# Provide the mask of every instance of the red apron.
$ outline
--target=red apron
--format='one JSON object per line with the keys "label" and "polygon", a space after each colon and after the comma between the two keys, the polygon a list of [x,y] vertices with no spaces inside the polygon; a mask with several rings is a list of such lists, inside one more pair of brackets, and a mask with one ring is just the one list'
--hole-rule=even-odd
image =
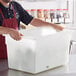
{"label": "red apron", "polygon": [[[15,12],[13,8],[14,7],[12,7],[14,15],[14,18],[6,19],[5,19],[1,10],[0,8],[0,14],[2,15],[3,21],[2,25],[3,27],[7,27],[12,28],[18,30],[18,24],[16,19]],[[0,59],[7,59],[7,48],[5,42],[5,37],[1,35],[0,36]]]}

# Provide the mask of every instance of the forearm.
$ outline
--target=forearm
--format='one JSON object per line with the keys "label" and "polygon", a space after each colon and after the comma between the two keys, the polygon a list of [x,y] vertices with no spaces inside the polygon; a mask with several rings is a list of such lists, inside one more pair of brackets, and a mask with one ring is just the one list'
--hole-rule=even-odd
{"label": "forearm", "polygon": [[6,27],[4,27],[0,26],[0,34],[9,34],[11,30],[10,28]]}
{"label": "forearm", "polygon": [[63,27],[56,24],[51,23],[40,20],[41,19],[34,18],[31,22],[32,25],[37,27],[41,26],[39,27],[44,26],[50,26],[57,30],[63,30]]}
{"label": "forearm", "polygon": [[[39,27],[40,25],[40,27],[43,26],[50,26],[50,23],[46,22],[36,18],[34,18],[31,23],[33,26]],[[52,26],[52,25],[51,24],[51,26]]]}

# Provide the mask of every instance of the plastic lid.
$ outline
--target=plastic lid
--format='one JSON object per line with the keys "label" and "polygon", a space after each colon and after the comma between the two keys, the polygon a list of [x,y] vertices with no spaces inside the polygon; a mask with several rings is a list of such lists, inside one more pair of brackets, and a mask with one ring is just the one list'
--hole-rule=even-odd
{"label": "plastic lid", "polygon": [[57,9],[50,9],[50,11],[55,11]]}
{"label": "plastic lid", "polygon": [[31,9],[31,11],[36,11],[36,9]]}
{"label": "plastic lid", "polygon": [[32,10],[26,9],[26,11],[30,11]]}
{"label": "plastic lid", "polygon": [[37,11],[42,11],[44,9],[37,9]]}
{"label": "plastic lid", "polygon": [[57,11],[61,11],[63,9],[56,9]]}
{"label": "plastic lid", "polygon": [[49,9],[44,9],[44,11],[49,11]]}
{"label": "plastic lid", "polygon": [[62,9],[67,11],[69,9]]}

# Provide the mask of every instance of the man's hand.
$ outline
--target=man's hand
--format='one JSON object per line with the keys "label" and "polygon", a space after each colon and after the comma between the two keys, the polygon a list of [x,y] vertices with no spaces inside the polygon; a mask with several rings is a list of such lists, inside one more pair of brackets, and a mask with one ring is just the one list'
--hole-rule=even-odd
{"label": "man's hand", "polygon": [[12,28],[9,32],[9,34],[13,39],[19,41],[17,40],[21,40],[21,36],[24,36],[22,34],[17,31],[13,29]]}
{"label": "man's hand", "polygon": [[21,40],[21,36],[23,36],[23,35],[14,29],[6,27],[0,26],[0,34],[8,34],[15,40]]}
{"label": "man's hand", "polygon": [[22,24],[20,24],[20,28],[25,29],[26,29],[26,26]]}
{"label": "man's hand", "polygon": [[57,31],[61,31],[65,28],[64,27],[57,25],[54,24],[54,29],[56,29]]}

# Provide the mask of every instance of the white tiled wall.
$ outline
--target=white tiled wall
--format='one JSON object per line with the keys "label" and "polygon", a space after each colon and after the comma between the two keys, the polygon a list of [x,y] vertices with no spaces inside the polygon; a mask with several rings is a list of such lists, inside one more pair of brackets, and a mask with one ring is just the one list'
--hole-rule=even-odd
{"label": "white tiled wall", "polygon": [[67,7],[67,0],[55,0],[43,1],[35,1],[31,2],[26,0],[15,0],[17,1],[26,9],[65,9],[69,8],[70,22],[73,23],[74,23],[74,17],[73,16],[74,14],[73,11],[74,13],[73,8],[73,0],[68,0],[69,1],[69,5]]}
{"label": "white tiled wall", "polygon": [[43,8],[49,9],[53,9],[62,8],[66,9],[67,5],[66,4],[66,0],[53,0],[47,1],[41,2],[43,1],[33,2],[28,2],[25,0],[20,1],[22,0],[18,1],[25,9],[32,9],[30,8],[34,9],[41,8],[45,9]]}

